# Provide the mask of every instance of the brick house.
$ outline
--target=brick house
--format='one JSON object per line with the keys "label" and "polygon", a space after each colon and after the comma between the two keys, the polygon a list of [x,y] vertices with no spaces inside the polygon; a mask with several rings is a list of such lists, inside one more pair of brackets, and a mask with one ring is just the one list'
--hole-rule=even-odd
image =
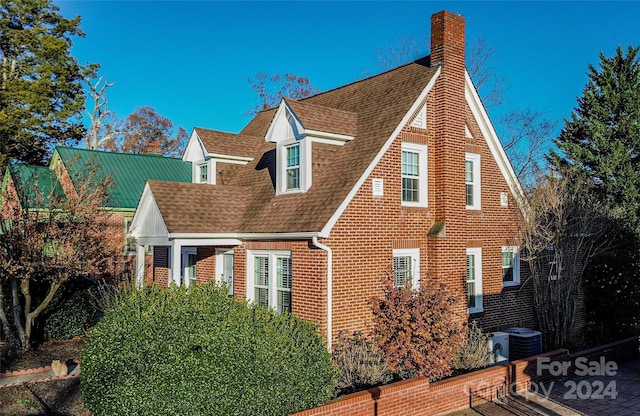
{"label": "brick house", "polygon": [[[330,345],[340,331],[364,330],[372,321],[367,299],[381,293],[381,278],[392,268],[396,282],[417,287],[426,279],[442,279],[460,300],[455,319],[476,319],[485,330],[534,325],[531,289],[520,276],[518,236],[523,192],[465,67],[465,19],[444,10],[431,17],[431,55],[375,76],[297,101],[283,99],[279,107],[259,112],[239,134],[195,128],[182,159],[192,164],[192,184],[151,180],[146,183],[131,227],[141,255],[146,245],[155,246],[151,283],[187,285],[213,279],[228,283],[233,294],[281,311],[287,310],[316,322]],[[145,274],[142,262],[137,266],[140,285]]]}
{"label": "brick house", "polygon": [[[49,166],[37,166],[11,163],[5,172],[0,193],[0,204],[4,219],[18,203],[22,208],[38,209],[47,206],[46,202],[33,206],[36,198],[55,192],[64,198],[74,195],[78,186],[82,186],[81,182],[88,176],[85,171],[94,170],[96,179],[109,178],[111,182],[109,189],[110,197],[104,209],[109,213],[110,230],[108,236],[110,252],[114,253],[112,261],[104,271],[106,275],[116,276],[133,271],[135,263],[135,247],[127,236],[138,200],[147,179],[155,179],[185,181],[191,181],[191,165],[179,159],[162,157],[157,154],[138,155],[62,147],[55,147]],[[152,261],[149,254],[148,261]]]}

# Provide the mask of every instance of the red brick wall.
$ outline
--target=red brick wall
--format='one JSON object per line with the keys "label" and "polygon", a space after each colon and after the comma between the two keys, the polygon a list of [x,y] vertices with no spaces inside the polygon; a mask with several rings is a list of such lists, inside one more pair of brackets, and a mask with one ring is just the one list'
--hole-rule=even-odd
{"label": "red brick wall", "polygon": [[571,354],[565,349],[558,350],[459,376],[432,383],[428,379],[422,378],[411,379],[347,395],[325,405],[293,414],[292,416],[403,416],[439,415],[470,407],[470,403],[476,404],[526,390],[532,381],[547,381],[551,376],[545,371],[538,371],[538,358],[549,357],[551,361],[559,361],[572,360],[578,357],[586,357],[590,360],[598,360],[604,357],[606,361],[613,360],[620,363],[636,360],[640,357],[638,337],[632,337],[589,350]]}
{"label": "red brick wall", "polygon": [[196,277],[196,281],[199,283],[205,283],[212,280],[216,280],[215,271],[216,264],[215,261],[215,247],[198,247],[197,250]]}
{"label": "red brick wall", "polygon": [[[438,279],[444,281],[460,300],[455,315],[456,319],[467,320],[466,293],[466,247],[482,247],[483,313],[472,315],[486,329],[494,330],[512,326],[534,326],[530,287],[502,288],[502,246],[518,245],[520,213],[498,166],[467,105],[464,93],[464,40],[464,20],[458,16],[446,14],[434,16],[435,26],[445,24],[444,32],[455,37],[453,49],[432,44],[432,62],[443,62],[441,74],[427,98],[427,130],[405,127],[382,158],[332,230],[330,238],[323,242],[331,247],[334,253],[333,337],[341,330],[365,330],[370,326],[371,317],[367,299],[380,294],[380,279],[390,270],[393,248],[420,248],[420,279]],[[401,142],[428,144],[428,207],[421,208],[401,206]],[[481,210],[467,210],[465,196],[465,151],[481,155]],[[372,197],[372,178],[384,179],[384,197]],[[445,236],[426,237],[435,222],[445,222]],[[503,191],[510,195],[508,208],[500,205],[500,195]],[[474,139],[465,139],[465,124],[470,128]]]}
{"label": "red brick wall", "polygon": [[163,246],[154,246],[153,270],[152,283],[162,287],[167,287],[169,280],[169,247]]}
{"label": "red brick wall", "polygon": [[459,376],[432,383],[427,379],[422,377],[398,382],[345,396],[322,406],[293,414],[292,416],[405,416],[440,415],[469,407],[470,403],[476,404],[496,399],[507,394],[526,390],[529,382],[537,378],[536,365],[537,357],[565,355],[567,350],[561,350],[508,364],[496,366]]}
{"label": "red brick wall", "polygon": [[246,241],[243,246],[234,248],[234,293],[239,297],[246,297],[246,250],[291,251],[293,280],[292,285],[292,312],[299,316],[312,321],[317,325],[321,332],[326,333],[326,252],[314,247],[307,241]]}

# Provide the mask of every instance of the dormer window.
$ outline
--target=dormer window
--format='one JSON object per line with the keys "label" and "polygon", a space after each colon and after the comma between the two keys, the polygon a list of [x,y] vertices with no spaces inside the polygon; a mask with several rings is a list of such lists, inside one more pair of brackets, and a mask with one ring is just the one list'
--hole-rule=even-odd
{"label": "dormer window", "polygon": [[213,162],[210,160],[203,160],[205,161],[192,162],[192,183],[213,183],[209,180],[211,179],[211,175],[209,174],[211,170],[210,166]]}
{"label": "dormer window", "polygon": [[199,165],[199,182],[202,183],[207,183],[208,181],[208,166],[206,163],[204,164]]}
{"label": "dormer window", "polygon": [[276,192],[278,195],[292,193],[306,192],[311,187],[311,141],[307,139],[297,140],[294,139],[282,142],[278,142],[276,148],[276,164],[277,168],[276,181]]}
{"label": "dormer window", "polygon": [[276,154],[275,187],[276,195],[307,192],[311,188],[312,182],[312,147],[316,145],[327,145],[342,146],[355,138],[357,119],[355,113],[312,104],[293,101],[282,100],[265,135],[265,141],[276,144]]}
{"label": "dormer window", "polygon": [[286,175],[287,179],[286,188],[288,190],[296,190],[300,189],[300,144],[294,144],[286,147],[286,160],[287,158]]}

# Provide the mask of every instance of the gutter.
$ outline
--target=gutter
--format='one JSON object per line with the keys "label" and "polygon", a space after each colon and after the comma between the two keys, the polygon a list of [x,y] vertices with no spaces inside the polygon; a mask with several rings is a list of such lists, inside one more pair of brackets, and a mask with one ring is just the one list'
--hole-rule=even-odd
{"label": "gutter", "polygon": [[312,242],[314,246],[327,252],[327,347],[330,352],[332,348],[332,288],[333,284],[332,267],[332,252],[331,248],[323,244],[319,243],[317,235],[312,237]]}

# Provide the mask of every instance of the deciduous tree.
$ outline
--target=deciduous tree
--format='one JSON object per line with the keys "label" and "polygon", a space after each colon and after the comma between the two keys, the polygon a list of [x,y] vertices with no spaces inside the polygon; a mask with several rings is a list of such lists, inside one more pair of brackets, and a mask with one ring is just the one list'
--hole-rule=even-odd
{"label": "deciduous tree", "polygon": [[108,150],[128,153],[143,154],[150,144],[158,145],[161,153],[167,156],[180,156],[188,141],[188,133],[181,127],[175,128],[170,119],[157,113],[152,107],[144,106],[138,108],[124,120],[109,125],[109,130],[105,131],[105,135],[112,135],[111,139],[103,142],[102,147]]}
{"label": "deciduous tree", "polygon": [[90,123],[89,128],[85,136],[86,149],[99,149],[106,143],[111,140],[119,133],[117,130],[117,119],[115,113],[109,109],[108,101],[106,95],[107,89],[115,85],[115,82],[110,83],[105,80],[104,77],[97,74],[98,69],[98,65],[90,65],[85,72],[83,79],[87,94],[91,99],[94,107],[85,109],[85,114],[89,117]]}
{"label": "deciduous tree", "polygon": [[20,345],[24,351],[30,347],[33,326],[36,320],[49,304],[60,287],[68,281],[85,277],[105,266],[104,262],[113,256],[105,234],[108,228],[108,214],[102,209],[108,194],[109,181],[96,175],[95,168],[79,169],[86,176],[73,178],[75,192],[71,195],[63,192],[58,182],[47,177],[46,168],[35,170],[27,182],[17,181],[15,191],[3,196],[2,213],[0,219],[0,292],[6,289],[11,293],[13,324],[6,318],[3,300],[0,296],[0,319],[4,331],[13,342],[13,346]]}
{"label": "deciduous tree", "polygon": [[571,340],[572,330],[576,322],[583,288],[585,272],[594,258],[605,253],[615,245],[619,235],[616,219],[607,204],[597,198],[592,191],[592,183],[582,177],[573,176],[569,171],[549,177],[541,177],[536,185],[529,193],[528,208],[523,233],[523,260],[528,263],[533,286],[535,310],[547,349],[566,347]]}
{"label": "deciduous tree", "polygon": [[66,19],[60,15],[58,7],[49,0],[0,0],[0,168],[10,161],[15,160],[37,164],[48,158],[53,144],[74,144],[83,137],[85,130],[80,118],[84,102],[82,87],[82,68],[71,54],[72,37],[84,35],[79,27],[80,17]]}
{"label": "deciduous tree", "polygon": [[263,110],[274,107],[284,98],[288,98],[296,100],[306,98],[319,92],[319,90],[311,84],[308,78],[289,73],[282,75],[281,74],[269,75],[265,73],[259,73],[253,78],[248,78],[248,82],[250,83],[252,88],[259,96],[259,102],[253,109],[248,111],[248,114],[254,115]]}

